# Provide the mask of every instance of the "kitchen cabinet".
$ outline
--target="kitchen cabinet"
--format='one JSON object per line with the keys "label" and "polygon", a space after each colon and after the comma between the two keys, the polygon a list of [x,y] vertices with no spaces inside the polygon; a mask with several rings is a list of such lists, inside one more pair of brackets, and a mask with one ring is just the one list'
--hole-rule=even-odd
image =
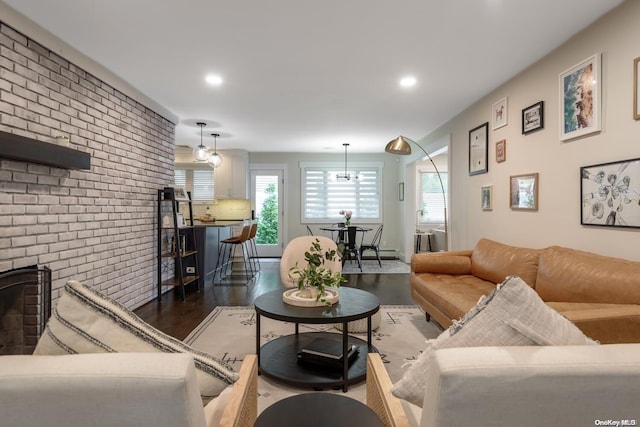
{"label": "kitchen cabinet", "polygon": [[247,151],[243,150],[225,150],[217,152],[223,157],[223,162],[221,166],[215,169],[215,195],[216,199],[249,199],[249,180],[248,176],[249,168],[249,156]]}

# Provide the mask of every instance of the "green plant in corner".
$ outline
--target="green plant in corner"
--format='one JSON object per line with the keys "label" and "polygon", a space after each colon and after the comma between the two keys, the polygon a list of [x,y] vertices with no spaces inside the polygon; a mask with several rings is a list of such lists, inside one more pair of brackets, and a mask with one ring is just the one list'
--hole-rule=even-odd
{"label": "green plant in corner", "polygon": [[305,252],[305,258],[307,264],[304,268],[300,268],[297,264],[289,269],[289,277],[296,282],[299,290],[305,291],[304,296],[309,297],[315,296],[316,300],[331,305],[325,298],[326,287],[339,287],[341,283],[347,281],[340,272],[334,272],[324,267],[325,263],[334,261],[342,258],[342,254],[344,249],[344,245],[340,244],[337,250],[333,249],[324,252],[317,237],[312,243],[309,250]]}

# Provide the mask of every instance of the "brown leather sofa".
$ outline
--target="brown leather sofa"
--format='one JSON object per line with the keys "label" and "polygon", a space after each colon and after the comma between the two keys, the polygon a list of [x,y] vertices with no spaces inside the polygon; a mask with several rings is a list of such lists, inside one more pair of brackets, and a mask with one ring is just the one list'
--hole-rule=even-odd
{"label": "brown leather sofa", "polygon": [[473,250],[414,254],[412,258],[410,280],[412,297],[426,310],[428,320],[431,316],[443,327],[448,327],[473,307],[482,295],[486,295],[508,276],[518,275],[536,291],[545,303],[570,320],[588,336],[603,343],[621,343],[640,342],[640,263],[557,246],[540,249],[514,247],[486,239],[481,239]]}

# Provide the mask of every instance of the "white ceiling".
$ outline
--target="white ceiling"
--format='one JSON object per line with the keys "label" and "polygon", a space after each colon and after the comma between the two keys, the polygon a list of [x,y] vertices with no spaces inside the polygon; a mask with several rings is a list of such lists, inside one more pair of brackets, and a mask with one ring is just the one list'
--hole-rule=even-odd
{"label": "white ceiling", "polygon": [[[440,125],[554,49],[622,0],[303,0],[181,0],[3,0],[7,4],[102,65],[180,118],[176,131],[177,144],[198,145],[201,133],[195,122],[206,121],[205,144],[212,145],[211,132],[221,133],[217,149],[240,148],[252,151],[301,152],[343,151],[342,143],[350,143],[349,152],[381,152],[388,141],[400,134],[418,140]],[[397,81],[405,75],[414,75],[419,83],[411,90],[401,88]],[[221,75],[225,82],[219,87],[208,86],[203,79],[208,72]]]}

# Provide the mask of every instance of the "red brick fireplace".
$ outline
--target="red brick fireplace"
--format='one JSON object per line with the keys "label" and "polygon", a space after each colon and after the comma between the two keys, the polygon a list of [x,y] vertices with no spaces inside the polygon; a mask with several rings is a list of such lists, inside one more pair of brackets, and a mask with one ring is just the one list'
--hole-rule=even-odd
{"label": "red brick fireplace", "polygon": [[40,268],[34,266],[6,271],[0,274],[0,355],[19,354],[32,354],[39,338],[43,331],[51,313],[51,270],[46,267]]}

